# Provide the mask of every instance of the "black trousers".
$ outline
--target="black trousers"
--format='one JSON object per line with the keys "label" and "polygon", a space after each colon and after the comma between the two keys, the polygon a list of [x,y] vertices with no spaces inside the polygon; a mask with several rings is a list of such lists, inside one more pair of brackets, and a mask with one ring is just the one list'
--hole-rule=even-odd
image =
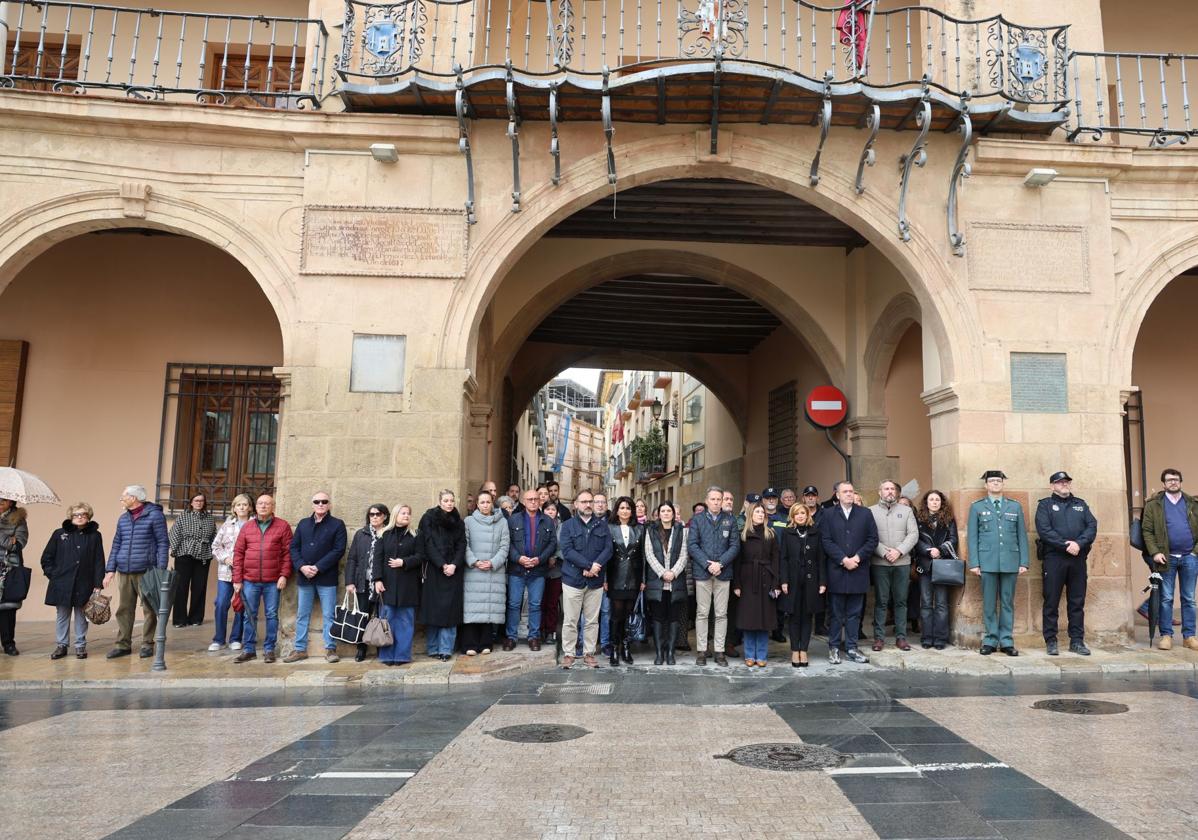
{"label": "black trousers", "polygon": [[[798,612],[789,615],[789,639],[792,652],[807,651],[809,647],[813,629],[815,616],[801,607]],[[796,597],[796,604],[803,597],[800,592]]]}
{"label": "black trousers", "polygon": [[828,642],[829,648],[842,648],[849,651],[858,647],[858,631],[860,630],[865,598],[864,594],[852,594],[830,593],[827,599],[830,614]]}
{"label": "black trousers", "polygon": [[1046,555],[1043,565],[1043,631],[1045,640],[1056,639],[1058,630],[1059,603],[1063,592],[1066,596],[1066,602],[1069,638],[1071,642],[1084,642],[1084,610],[1087,586],[1087,563],[1084,557],[1053,553]]}
{"label": "black trousers", "polygon": [[175,625],[201,624],[205,616],[206,590],[209,571],[209,561],[203,561],[191,556],[183,555],[175,557],[176,585],[172,620]]}
{"label": "black trousers", "polygon": [[13,609],[11,610],[0,610],[0,644],[7,646],[15,643],[15,621],[18,610]]}
{"label": "black trousers", "polygon": [[492,625],[485,623],[469,623],[461,625],[459,637],[461,641],[461,647],[463,651],[473,650],[479,652],[484,649],[492,647]]}

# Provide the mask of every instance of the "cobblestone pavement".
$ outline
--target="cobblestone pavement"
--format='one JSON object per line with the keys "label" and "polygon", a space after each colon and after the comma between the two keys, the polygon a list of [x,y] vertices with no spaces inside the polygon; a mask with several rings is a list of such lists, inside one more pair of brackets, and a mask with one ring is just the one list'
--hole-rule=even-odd
{"label": "cobblestone pavement", "polygon": [[[0,692],[0,838],[96,837],[196,840],[203,838],[377,838],[394,836],[577,838],[653,835],[773,838],[1006,838],[1016,840],[1198,837],[1192,800],[1198,779],[1194,766],[1198,680],[1190,673],[970,677],[864,668],[797,671],[777,665],[763,672],[734,668],[556,670],[474,685],[143,690],[67,689]],[[786,772],[745,767],[720,757],[734,747],[757,743],[817,745],[840,753],[828,768]],[[561,743],[511,743],[492,735],[500,727],[526,723],[569,724],[585,728],[583,737]],[[1030,709],[1039,697],[1117,699],[1130,711],[1100,719]]]}

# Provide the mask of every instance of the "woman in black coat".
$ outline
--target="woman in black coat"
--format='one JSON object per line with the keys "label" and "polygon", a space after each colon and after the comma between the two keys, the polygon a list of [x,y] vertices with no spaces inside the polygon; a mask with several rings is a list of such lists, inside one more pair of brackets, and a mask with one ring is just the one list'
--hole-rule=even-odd
{"label": "woman in black coat", "polygon": [[921,618],[921,642],[924,649],[933,647],[942,651],[948,643],[948,601],[954,586],[932,584],[932,564],[934,559],[958,559],[958,532],[954,512],[946,496],[940,491],[933,489],[925,494],[917,514],[919,536],[915,551],[916,569],[919,575]]}
{"label": "woman in black coat", "polygon": [[[369,614],[375,612],[376,594],[373,587],[376,554],[381,546],[381,537],[388,525],[390,513],[386,505],[373,503],[367,510],[364,527],[355,532],[351,540],[344,570],[344,578],[346,591],[356,596],[358,610]],[[358,644],[354,661],[361,662],[366,658],[367,646],[364,642]]]}
{"label": "woman in black coat", "polygon": [[733,592],[737,597],[737,626],[742,632],[746,667],[765,667],[768,654],[768,636],[777,624],[776,598],[780,590],[781,578],[778,545],[773,526],[768,522],[765,507],[759,501],[750,509],[741,537],[741,552],[734,561]]}
{"label": "woman in black coat", "polygon": [[666,501],[659,505],[655,517],[645,523],[645,606],[652,623],[656,652],[655,665],[675,665],[675,646],[685,618],[689,598],[686,571],[689,566],[686,529],[676,519],[672,502]]}
{"label": "woman in black coat", "polygon": [[56,607],[56,646],[50,658],[56,660],[67,656],[72,616],[75,624],[75,652],[78,659],[86,659],[86,636],[88,624],[82,608],[86,605],[92,594],[102,589],[105,564],[103,541],[96,522],[92,521],[93,509],[85,503],[77,503],[70,508],[69,517],[51,536],[41,556],[41,567],[48,580],[45,604]]}
{"label": "woman in black coat", "polygon": [[425,565],[421,605],[421,613],[426,632],[429,656],[447,662],[452,656],[456,641],[457,628],[463,619],[466,540],[464,523],[455,507],[456,501],[454,493],[449,490],[441,490],[437,506],[429,509],[422,517],[419,527],[419,538]]}
{"label": "woman in black coat", "polygon": [[373,578],[375,595],[381,602],[380,615],[390,625],[394,644],[379,649],[379,661],[389,666],[405,664],[411,661],[416,609],[420,601],[421,575],[423,560],[417,535],[411,528],[411,508],[407,505],[399,505],[394,512],[390,526],[383,533],[380,546],[374,556]]}
{"label": "woman in black coat", "polygon": [[633,664],[629,641],[626,635],[626,620],[633,610],[640,591],[644,589],[644,527],[636,522],[634,501],[626,496],[618,499],[615,506],[613,520],[609,527],[613,542],[613,554],[606,567],[606,580],[604,588],[608,595],[611,607],[610,616],[610,630],[611,650],[609,661],[611,666],[619,666],[621,657],[626,664]]}
{"label": "woman in black coat", "polygon": [[812,513],[801,503],[791,507],[789,525],[778,534],[782,575],[782,599],[783,611],[790,614],[789,631],[793,667],[809,667],[808,652],[815,614],[823,610],[823,596],[826,590],[824,555],[820,535],[812,520]]}

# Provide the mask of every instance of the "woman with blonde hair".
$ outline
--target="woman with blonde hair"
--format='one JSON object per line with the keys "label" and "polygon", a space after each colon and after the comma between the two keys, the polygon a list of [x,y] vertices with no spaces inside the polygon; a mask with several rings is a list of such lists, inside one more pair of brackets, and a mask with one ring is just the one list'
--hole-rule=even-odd
{"label": "woman with blonde hair", "polygon": [[389,623],[394,644],[378,649],[378,660],[389,667],[411,662],[416,609],[420,599],[421,573],[423,563],[416,531],[411,525],[412,508],[405,504],[397,504],[392,515],[390,525],[382,534],[381,549],[375,553],[374,588],[380,603],[381,617]]}
{"label": "woman with blonde hair", "polygon": [[825,562],[821,538],[809,509],[800,502],[791,507],[787,526],[778,534],[783,612],[790,615],[789,634],[792,654],[791,663],[793,667],[809,667],[808,652],[815,614],[823,610],[823,596],[826,591],[826,579]]}
{"label": "woman with blonde hair", "polygon": [[103,584],[105,560],[103,541],[96,524],[92,519],[94,512],[91,506],[82,501],[69,507],[69,516],[51,536],[41,557],[41,567],[48,580],[45,604],[56,607],[56,646],[49,658],[56,660],[67,656],[72,619],[75,625],[75,652],[78,659],[87,659],[86,638],[88,624],[83,609],[94,592],[99,592]]}
{"label": "woman with blonde hair", "polygon": [[737,626],[743,633],[744,660],[747,667],[765,667],[768,655],[769,634],[777,625],[777,612],[775,603],[781,588],[781,579],[778,543],[763,504],[758,500],[749,509],[741,537],[741,551],[734,562],[733,591],[738,598],[737,613]]}
{"label": "woman with blonde hair", "polygon": [[247,494],[238,494],[232,501],[229,516],[217,531],[211,545],[211,553],[217,564],[217,593],[214,605],[215,634],[207,650],[215,652],[223,648],[228,638],[230,650],[240,650],[242,646],[244,611],[234,612],[232,631],[226,638],[229,611],[234,590],[232,578],[234,546],[241,530],[250,520],[254,507],[253,502]]}
{"label": "woman with blonde hair", "polygon": [[463,618],[464,581],[464,569],[466,558],[466,536],[464,523],[456,507],[456,500],[454,492],[445,488],[438,495],[438,504],[425,512],[419,524],[419,539],[426,568],[421,600],[421,616],[426,632],[428,656],[444,661],[451,660],[455,648],[457,629]]}

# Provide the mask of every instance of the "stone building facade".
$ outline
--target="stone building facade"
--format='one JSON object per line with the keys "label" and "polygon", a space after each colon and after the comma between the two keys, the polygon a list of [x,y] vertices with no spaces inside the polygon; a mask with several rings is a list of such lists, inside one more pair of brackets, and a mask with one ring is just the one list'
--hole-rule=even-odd
{"label": "stone building facade", "polygon": [[[568,365],[687,371],[725,406],[742,437],[745,481],[769,470],[771,416],[815,384],[836,384],[850,397],[850,417],[839,439],[866,494],[896,468],[950,493],[959,511],[979,494],[982,470],[1004,468],[1014,497],[1032,504],[1054,469],[1067,468],[1099,517],[1101,538],[1092,556],[1088,618],[1094,637],[1126,638],[1143,569],[1125,549],[1127,522],[1165,465],[1187,470],[1197,458],[1184,422],[1196,394],[1181,342],[1194,305],[1198,242],[1188,100],[1180,55],[1198,32],[1198,10],[1168,1],[1148,15],[1128,0],[933,0],[914,13],[880,1],[844,18],[806,3],[718,6],[715,19],[685,2],[672,14],[646,3],[635,31],[599,4],[534,4],[430,3],[416,27],[365,2],[262,0],[242,21],[243,5],[192,0],[127,13],[87,29],[87,5],[68,6],[8,2],[0,94],[0,338],[5,339],[3,440],[10,462],[44,476],[64,498],[89,500],[110,535],[121,486],[142,482],[167,503],[193,489],[276,488],[283,516],[303,516],[311,489],[325,487],[349,522],[377,498],[429,507],[442,485],[464,491],[507,476],[514,423],[536,390]],[[814,483],[831,483],[845,468],[821,432],[794,421],[794,455]],[[1041,584],[1035,574],[1020,581],[1017,632],[1037,634]],[[971,583],[953,617],[961,641],[977,640],[981,611]],[[653,303],[597,299],[623,282],[659,287]],[[63,511],[32,509],[33,556]]]}

